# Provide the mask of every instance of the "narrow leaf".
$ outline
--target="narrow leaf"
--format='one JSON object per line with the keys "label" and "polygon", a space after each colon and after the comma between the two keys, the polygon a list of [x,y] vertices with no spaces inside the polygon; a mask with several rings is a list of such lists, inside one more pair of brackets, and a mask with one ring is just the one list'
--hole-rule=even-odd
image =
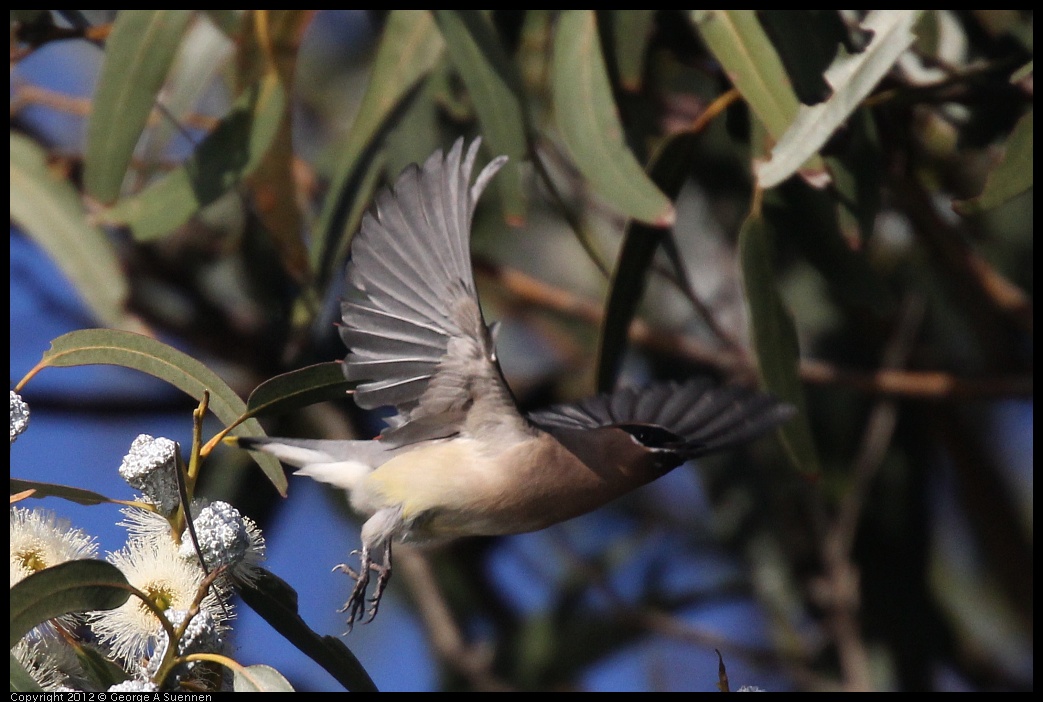
{"label": "narrow leaf", "polygon": [[57,497],[84,505],[92,505],[108,503],[114,503],[115,501],[99,493],[83,489],[62,485],[18,479],[11,477],[10,482],[11,494],[28,490],[34,491],[29,497],[36,498]]}
{"label": "narrow leaf", "polygon": [[253,585],[244,586],[240,592],[242,600],[291,643],[317,663],[349,691],[378,691],[369,675],[354,655],[340,639],[332,636],[321,636],[312,630],[298,614],[298,595],[290,586],[272,573],[262,570],[261,578]]}
{"label": "narrow leaf", "polygon": [[1003,157],[988,174],[982,193],[973,199],[953,202],[954,209],[962,215],[974,214],[994,208],[1017,196],[1033,187],[1033,113],[1031,110],[1018,121],[1004,146]]}
{"label": "narrow leaf", "polygon": [[798,408],[798,415],[780,427],[780,435],[790,457],[797,469],[806,475],[816,475],[821,471],[807,419],[805,398],[798,371],[799,348],[795,326],[791,315],[785,307],[776,287],[768,228],[759,214],[751,214],[740,231],[739,245],[743,284],[752,327],[752,339],[761,379],[766,389],[778,398]]}
{"label": "narrow leaf", "polygon": [[391,124],[396,113],[439,59],[444,49],[444,42],[429,12],[425,10],[393,10],[388,17],[373,64],[372,74],[357,115],[344,143],[333,148],[337,155],[325,203],[312,231],[311,269],[320,271],[329,263],[333,252],[347,250],[337,237],[346,240],[355,233],[345,228],[347,212],[360,209],[357,200],[359,196],[353,186],[362,180],[364,166],[376,150],[375,144]]}
{"label": "narrow leaf", "polygon": [[[324,260],[334,263],[343,262],[347,258],[352,236],[359,228],[363,217],[368,208],[379,185],[386,166],[385,149],[376,149],[370,157],[361,161],[351,180],[349,189],[352,194],[350,205],[343,213],[342,236],[331,240],[335,245],[334,253]],[[324,280],[328,279],[328,269],[319,271],[320,274],[325,274]]]}
{"label": "narrow leaf", "polygon": [[693,12],[693,19],[704,41],[750,108],[765,127],[772,138],[777,139],[783,134],[797,114],[799,103],[779,56],[752,10],[710,10]]}
{"label": "narrow leaf", "polygon": [[319,402],[330,400],[342,399],[356,384],[346,380],[340,362],[329,362],[310,366],[279,375],[259,385],[251,394],[247,402],[247,410],[251,416],[260,416],[278,414]]}
{"label": "narrow leaf", "polygon": [[655,226],[670,226],[674,221],[676,214],[672,203],[653,183],[626,144],[603,56],[593,10],[565,10],[559,18],[555,32],[552,71],[552,92],[556,122],[565,144],[577,166],[599,196],[627,216]]}
{"label": "narrow leaf", "polygon": [[84,185],[87,193],[103,203],[111,203],[117,198],[138,140],[148,120],[192,14],[190,10],[122,10],[118,14],[105,46],[105,56],[93,100],[87,130],[84,172]]}
{"label": "narrow leaf", "polygon": [[50,619],[73,612],[114,609],[125,603],[130,596],[129,584],[123,575],[115,566],[100,560],[76,560],[63,563],[31,574],[10,589],[10,646],[12,647],[35,626]]}
{"label": "narrow leaf", "polygon": [[25,669],[15,656],[13,650],[10,654],[10,692],[15,693],[37,692],[44,693],[43,689]]}
{"label": "narrow leaf", "polygon": [[71,184],[48,170],[45,153],[30,139],[12,132],[10,136],[10,217],[44,249],[70,281],[98,321],[109,326],[131,326],[123,311],[129,287],[114,250],[104,232],[87,221],[79,196]]}
{"label": "narrow leaf", "polygon": [[[605,392],[613,389],[625,350],[630,326],[644,292],[648,273],[656,251],[670,231],[661,227],[655,227],[632,219],[626,227],[613,274],[600,338],[597,382],[599,391]],[[693,152],[699,138],[698,133],[680,132],[664,142],[651,161],[650,176],[660,189],[672,198],[676,198],[688,177]]]}
{"label": "narrow leaf", "polygon": [[127,672],[114,661],[106,657],[103,650],[89,646],[81,646],[76,647],[76,659],[84,673],[86,678],[101,687],[105,688],[126,681],[129,677]]}
{"label": "narrow leaf", "polygon": [[191,24],[180,44],[177,55],[164,84],[162,92],[162,104],[166,116],[147,128],[136,152],[143,164],[140,175],[147,178],[163,165],[163,159],[171,142],[180,131],[188,116],[206,92],[213,87],[214,80],[226,66],[235,49],[235,43],[210,21],[196,21]]}
{"label": "narrow leaf", "polygon": [[[773,141],[778,141],[798,114],[799,102],[779,56],[752,10],[705,10],[693,12],[693,18],[701,36],[732,82]],[[816,185],[825,185],[829,180],[822,160],[816,157],[805,166],[803,175]]]}
{"label": "narrow leaf", "polygon": [[233,688],[235,692],[295,692],[290,682],[274,668],[266,665],[258,664],[233,670]]}
{"label": "narrow leaf", "polygon": [[[150,337],[119,331],[96,329],[70,332],[52,341],[51,348],[42,356],[41,365],[45,367],[62,367],[99,364],[121,366],[134,369],[164,380],[197,400],[201,400],[205,390],[210,392],[210,408],[221,421],[227,424],[237,422],[246,412],[246,405],[223,380],[201,363],[180,351]],[[279,462],[272,456],[255,456],[262,470],[280,493],[285,495],[286,479]],[[263,436],[264,432],[257,420],[249,418],[232,431],[240,436]]]}
{"label": "narrow leaf", "polygon": [[[292,118],[293,114],[289,101],[285,101],[278,128],[270,146],[255,170],[247,179],[253,197],[254,209],[270,235],[284,269],[298,282],[308,281],[311,276],[306,245],[303,239],[304,227],[304,214],[301,209],[295,174]],[[268,10],[268,32],[262,33],[251,25],[247,33],[250,38],[249,46],[258,54],[265,71],[272,72],[270,78],[279,81],[285,93],[290,94],[297,71],[297,59],[302,35],[315,11],[295,10]],[[257,22],[261,14],[255,12],[250,15]],[[266,41],[257,40],[262,34]]]}
{"label": "narrow leaf", "polygon": [[863,52],[851,55],[842,52],[827,70],[824,77],[834,92],[828,100],[812,107],[802,106],[794,122],[777,142],[768,161],[756,164],[755,168],[760,186],[766,189],[778,184],[795,173],[807,159],[813,156],[879,83],[898,59],[911,45],[915,38],[912,29],[923,11],[917,10],[875,10],[869,14],[861,25],[864,30],[874,33],[871,42]]}
{"label": "narrow leaf", "polygon": [[139,193],[119,201],[111,208],[100,214],[100,218],[107,223],[128,225],[138,241],[147,241],[161,237],[183,224],[195,213],[229,191],[257,168],[272,142],[282,121],[285,94],[281,83],[271,74],[247,89],[237,100],[232,110],[206,138],[187,161],[163,176]]}
{"label": "narrow leaf", "polygon": [[655,25],[656,10],[613,10],[611,15],[613,38],[613,50],[622,88],[635,93],[641,89],[646,53],[649,41]]}
{"label": "narrow leaf", "polygon": [[464,83],[473,101],[487,146],[494,155],[505,154],[511,159],[502,171],[496,185],[503,197],[505,213],[510,221],[522,222],[525,212],[525,199],[522,187],[520,165],[528,152],[526,111],[520,77],[515,66],[504,50],[492,24],[480,10],[436,10],[435,16],[448,48],[449,57]]}

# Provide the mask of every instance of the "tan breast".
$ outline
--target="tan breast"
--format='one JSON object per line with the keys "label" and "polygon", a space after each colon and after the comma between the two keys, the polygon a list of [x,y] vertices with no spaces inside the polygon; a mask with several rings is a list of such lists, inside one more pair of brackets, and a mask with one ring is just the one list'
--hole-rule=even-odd
{"label": "tan breast", "polygon": [[647,452],[625,432],[612,429],[561,432],[559,441],[543,431],[524,441],[503,448],[474,439],[455,439],[427,445],[396,457],[370,474],[353,496],[355,506],[368,514],[385,507],[402,505],[404,518],[413,523],[413,539],[445,539],[459,536],[509,534],[536,530],[590,511],[657,477]]}

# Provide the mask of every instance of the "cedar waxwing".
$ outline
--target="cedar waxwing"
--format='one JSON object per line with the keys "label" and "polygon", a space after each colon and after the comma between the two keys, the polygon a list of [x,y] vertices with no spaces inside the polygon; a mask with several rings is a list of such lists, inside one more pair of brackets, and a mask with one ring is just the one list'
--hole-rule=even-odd
{"label": "cedar waxwing", "polygon": [[[391,573],[391,541],[431,543],[469,535],[501,535],[535,531],[588,512],[659,477],[688,460],[750,440],[787,419],[794,410],[760,392],[736,386],[716,386],[705,378],[620,391],[526,415],[519,411],[499,367],[490,330],[484,322],[476,292],[469,248],[469,233],[477,199],[506,159],[503,155],[485,166],[472,186],[469,180],[481,140],[475,140],[464,156],[461,138],[446,156],[436,151],[422,167],[408,166],[391,189],[381,192],[352,243],[340,334],[349,351],[342,366],[348,380],[357,382],[354,401],[364,409],[392,406],[396,411],[382,435],[372,440],[239,439],[238,445],[270,453],[312,478],[347,490],[353,508],[368,518],[361,530],[360,569],[337,566],[356,580],[345,607],[349,629],[365,608],[371,569],[378,574],[369,612],[371,622]],[[375,563],[370,554],[383,548],[383,563]]]}

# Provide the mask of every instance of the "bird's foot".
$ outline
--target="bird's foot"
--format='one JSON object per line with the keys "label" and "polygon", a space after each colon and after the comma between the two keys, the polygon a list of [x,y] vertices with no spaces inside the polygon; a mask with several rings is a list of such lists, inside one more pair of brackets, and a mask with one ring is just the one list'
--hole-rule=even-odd
{"label": "bird's foot", "polygon": [[352,630],[354,624],[365,610],[366,604],[366,593],[370,580],[370,571],[376,571],[378,575],[373,596],[369,601],[368,619],[363,623],[369,623],[375,618],[383,592],[386,587],[391,575],[391,553],[390,540],[385,544],[384,559],[384,564],[374,563],[370,556],[368,547],[353,551],[351,555],[360,555],[360,567],[358,572],[346,564],[340,564],[334,567],[332,571],[342,571],[356,581],[346,604],[338,611],[342,613],[347,612],[348,616],[347,622],[348,632]]}

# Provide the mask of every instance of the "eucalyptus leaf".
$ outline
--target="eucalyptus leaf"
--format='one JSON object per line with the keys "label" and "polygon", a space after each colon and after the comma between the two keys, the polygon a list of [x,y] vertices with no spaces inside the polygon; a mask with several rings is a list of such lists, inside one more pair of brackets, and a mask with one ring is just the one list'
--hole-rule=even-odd
{"label": "eucalyptus leaf", "polygon": [[337,262],[334,253],[346,251],[355,229],[349,226],[347,212],[363,210],[368,202],[368,194],[359,192],[354,186],[366,179],[364,172],[377,151],[380,138],[392,125],[395,116],[423,78],[429,73],[444,51],[444,41],[429,12],[425,10],[393,10],[387,18],[374,61],[370,79],[357,114],[344,142],[333,147],[337,155],[326,198],[319,216],[312,229],[311,244],[312,269],[321,272],[325,279],[329,277],[329,266]]}
{"label": "eucalyptus leaf", "polygon": [[35,142],[12,131],[10,137],[10,216],[34,241],[42,247],[70,281],[87,306],[100,323],[115,327],[134,327],[123,311],[129,287],[114,248],[103,231],[89,222],[85,215],[79,195],[68,181],[58,177],[48,169],[44,152]]}
{"label": "eucalyptus leaf", "polygon": [[345,379],[341,362],[327,362],[306,367],[276,376],[258,386],[250,395],[247,401],[247,411],[252,416],[261,416],[282,413],[319,402],[344,398],[347,392],[354,388],[355,383]]}
{"label": "eucalyptus leaf", "polygon": [[797,407],[799,413],[777,430],[795,467],[804,474],[817,475],[820,471],[819,461],[807,420],[806,403],[799,373],[799,346],[793,317],[785,307],[776,287],[769,230],[761,216],[755,213],[749,216],[741,229],[739,239],[740,260],[744,290],[752,327],[752,339],[761,379],[766,389],[777,398]]}
{"label": "eucalyptus leaf", "polygon": [[496,180],[496,187],[502,196],[508,220],[520,222],[525,216],[525,200],[521,180],[520,163],[526,158],[528,150],[528,129],[521,80],[516,68],[504,50],[492,24],[482,12],[475,10],[436,10],[435,16],[446,42],[450,58],[468,90],[480,123],[487,148],[495,155],[507,155],[510,159]]}
{"label": "eucalyptus leaf", "polygon": [[593,10],[566,10],[559,17],[555,31],[552,73],[552,90],[556,123],[568,150],[576,165],[598,195],[614,208],[627,216],[655,226],[670,226],[677,217],[672,202],[655,185],[627,146],[604,60]]}
{"label": "eucalyptus leaf", "polygon": [[243,601],[291,643],[321,666],[349,691],[362,692],[376,692],[377,688],[367,672],[354,655],[340,639],[332,636],[321,636],[312,630],[298,613],[298,595],[289,585],[275,575],[262,569],[259,579],[252,584],[246,585],[239,591]]}
{"label": "eucalyptus leaf", "polygon": [[652,33],[655,27],[655,20],[658,10],[611,10],[613,50],[621,85],[625,90],[636,92],[641,89],[645,62],[645,56]]}
{"label": "eucalyptus leaf", "polygon": [[[693,19],[705,43],[773,141],[779,140],[796,118],[800,104],[784,66],[775,48],[752,10],[702,10],[693,12]],[[802,174],[812,185],[823,186],[829,182],[829,176],[821,159],[814,155],[801,169]]]}
{"label": "eucalyptus leaf", "polygon": [[10,480],[10,490],[11,494],[29,490],[35,491],[29,497],[33,498],[56,497],[68,500],[83,505],[92,505],[108,503],[114,503],[114,500],[99,493],[87,490],[63,485],[12,478]]}
{"label": "eucalyptus leaf", "polygon": [[[246,414],[246,406],[234,391],[218,376],[201,363],[180,351],[152,338],[136,334],[111,330],[95,329],[70,332],[52,341],[50,349],[42,356],[41,367],[62,367],[99,364],[120,366],[134,369],[164,380],[197,400],[202,400],[204,390],[210,393],[210,408],[219,419],[227,424],[235,423]],[[273,456],[255,456],[265,474],[280,493],[285,496],[287,484],[281,465]],[[263,436],[264,432],[257,420],[248,418],[232,431],[239,436]]]}
{"label": "eucalyptus leaf", "polygon": [[266,665],[258,664],[233,670],[233,688],[235,692],[296,692],[288,680],[274,668]]}
{"label": "eucalyptus leaf", "polygon": [[[671,234],[670,229],[651,226],[642,222],[633,220],[627,223],[613,274],[600,338],[597,371],[597,383],[599,391],[606,392],[613,389],[626,346],[630,326],[645,289],[648,273],[656,251]],[[670,197],[676,198],[688,177],[693,153],[700,136],[692,132],[680,132],[663,143],[652,159],[650,175],[659,188]]]}
{"label": "eucalyptus leaf", "polygon": [[982,193],[976,197],[953,203],[954,209],[961,214],[967,215],[982,212],[999,206],[1033,187],[1033,163],[1034,159],[1033,144],[1033,114],[1031,110],[1018,121],[1004,146],[1002,157],[988,174]]}
{"label": "eucalyptus leaf", "polygon": [[94,95],[87,130],[84,170],[84,186],[88,194],[105,204],[113,202],[118,196],[137,143],[147,123],[192,15],[191,10],[123,10],[118,13],[105,45],[105,56]]}
{"label": "eucalyptus leaf", "polygon": [[778,140],[768,161],[757,163],[755,167],[760,187],[767,189],[776,185],[792,175],[825,144],[839,126],[845,121],[886,75],[897,60],[912,44],[915,39],[912,29],[923,12],[920,10],[873,10],[860,26],[865,30],[873,33],[873,39],[863,52],[854,55],[842,54],[830,65],[824,76],[834,93],[826,101],[811,107],[803,106],[792,124]]}
{"label": "eucalyptus leaf", "polygon": [[35,572],[10,588],[10,646],[12,647],[33,628],[43,622],[69,613],[113,609],[123,605],[131,595],[130,586],[123,574],[114,566],[104,561],[83,559],[67,562]]}
{"label": "eucalyptus leaf", "polygon": [[10,654],[10,692],[14,693],[37,692],[43,693],[45,691],[26,670],[16,657],[13,651]]}
{"label": "eucalyptus leaf", "polygon": [[232,189],[255,170],[262,161],[281,125],[286,97],[283,87],[275,75],[269,74],[245,90],[236,101],[231,111],[203,141],[188,160],[135,195],[119,200],[113,207],[98,215],[105,223],[128,225],[138,241],[149,241],[164,236],[183,224],[198,211]]}

